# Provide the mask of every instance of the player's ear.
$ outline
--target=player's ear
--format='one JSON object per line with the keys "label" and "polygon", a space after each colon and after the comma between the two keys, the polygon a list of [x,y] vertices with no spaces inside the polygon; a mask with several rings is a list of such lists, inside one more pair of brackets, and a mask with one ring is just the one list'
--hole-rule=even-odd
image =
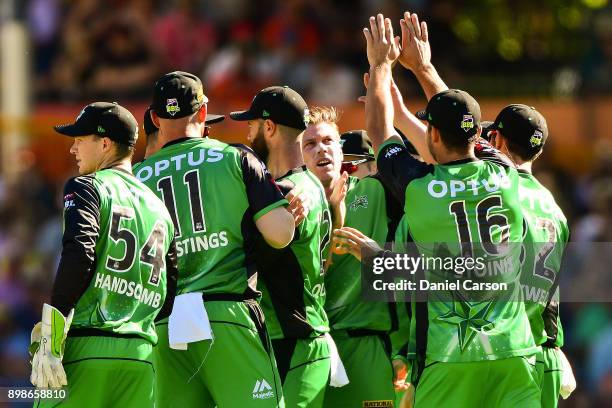
{"label": "player's ear", "polygon": [[205,102],[198,111],[197,116],[198,114],[198,122],[203,123],[205,122],[207,114],[207,105]]}
{"label": "player's ear", "polygon": [[160,127],[160,123],[158,115],[156,114],[154,110],[151,110],[149,114],[154,125],[159,129]]}
{"label": "player's ear", "polygon": [[430,131],[432,142],[437,143],[438,143],[441,141],[441,137],[439,132],[436,128],[432,126]]}
{"label": "player's ear", "polygon": [[268,119],[265,119],[263,123],[263,127],[264,135],[269,137],[275,133],[277,126],[274,122]]}
{"label": "player's ear", "polygon": [[493,147],[501,151],[505,144],[506,144],[505,141],[504,137],[500,134],[498,130],[494,130],[490,132],[490,139],[492,142]]}
{"label": "player's ear", "polygon": [[102,145],[103,151],[107,151],[111,149],[113,144],[113,142],[110,138],[106,137],[103,137],[102,140]]}

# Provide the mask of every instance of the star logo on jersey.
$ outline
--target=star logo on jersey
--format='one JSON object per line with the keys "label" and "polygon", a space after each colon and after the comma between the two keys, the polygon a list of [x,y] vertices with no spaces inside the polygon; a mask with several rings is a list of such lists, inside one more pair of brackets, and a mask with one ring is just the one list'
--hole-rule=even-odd
{"label": "star logo on jersey", "polygon": [[356,196],[354,200],[350,203],[349,207],[351,211],[355,211],[360,208],[362,208],[366,209],[368,206],[368,200],[367,196],[363,195],[365,196]]}
{"label": "star logo on jersey", "polygon": [[458,333],[459,345],[462,353],[472,340],[478,331],[483,331],[491,327],[494,323],[486,319],[493,305],[493,301],[471,303],[462,299],[458,299],[453,302],[453,309],[445,314],[437,317],[437,320],[456,325]]}

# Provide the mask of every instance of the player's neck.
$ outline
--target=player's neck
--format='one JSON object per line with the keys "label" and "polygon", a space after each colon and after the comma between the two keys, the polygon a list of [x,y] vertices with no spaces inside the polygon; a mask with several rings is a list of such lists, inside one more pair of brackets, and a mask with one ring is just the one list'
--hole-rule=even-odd
{"label": "player's neck", "polygon": [[517,169],[525,171],[531,174],[532,172],[532,166],[533,162],[531,161],[525,161],[527,162],[517,163],[519,162],[516,163],[517,167]]}
{"label": "player's neck", "polygon": [[185,138],[185,137],[196,138],[202,137],[202,127],[197,126],[191,123],[188,123],[184,126],[162,126],[158,133],[158,141],[157,146],[160,148],[169,142],[173,141],[173,140]]}
{"label": "player's neck", "polygon": [[325,190],[326,198],[329,200],[330,197],[333,192],[333,187],[336,183],[337,181],[340,177],[340,173],[339,173],[333,177],[327,184],[323,184],[324,190]]}
{"label": "player's neck", "polygon": [[132,173],[132,169],[131,158],[126,158],[121,159],[104,161],[100,165],[99,170],[110,168],[113,168],[123,170],[127,172]]}
{"label": "player's neck", "polygon": [[444,164],[453,162],[468,159],[476,159],[476,158],[472,149],[468,152],[461,152],[448,151],[437,154],[436,161],[441,164]]}
{"label": "player's neck", "polygon": [[293,143],[280,146],[277,148],[270,149],[266,165],[273,178],[278,178],[286,174],[290,170],[303,165],[303,159],[299,143]]}

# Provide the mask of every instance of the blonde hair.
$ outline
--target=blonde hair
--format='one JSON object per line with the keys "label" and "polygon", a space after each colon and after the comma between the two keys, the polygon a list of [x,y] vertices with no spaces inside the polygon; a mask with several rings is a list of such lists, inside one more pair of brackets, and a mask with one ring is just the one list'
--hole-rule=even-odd
{"label": "blonde hair", "polygon": [[314,106],[309,111],[309,116],[308,125],[316,125],[322,123],[328,123],[334,125],[339,134],[338,122],[340,117],[340,112],[335,107],[331,106]]}

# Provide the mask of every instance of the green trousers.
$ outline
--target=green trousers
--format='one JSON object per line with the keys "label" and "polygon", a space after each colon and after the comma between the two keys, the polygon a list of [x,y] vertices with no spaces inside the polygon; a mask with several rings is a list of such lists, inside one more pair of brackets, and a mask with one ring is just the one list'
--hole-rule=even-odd
{"label": "green trousers", "polygon": [[369,406],[376,407],[392,407],[395,397],[393,383],[393,370],[389,354],[382,339],[378,336],[374,335],[351,337],[345,331],[331,332],[349,379],[349,384],[339,388],[328,386],[325,395],[325,408],[348,408]]}
{"label": "green trousers", "polygon": [[63,364],[67,377],[67,397],[61,401],[36,401],[33,407],[60,407],[64,408],[73,407],[78,408],[83,407],[100,408],[111,407],[150,408],[154,406],[155,396],[155,374],[152,359],[152,352],[153,346],[147,340],[138,338],[123,338],[93,336],[89,337],[67,337]]}
{"label": "green trousers", "polygon": [[257,303],[253,301],[238,302],[234,301],[208,301],[205,305],[213,333],[214,340],[190,343],[187,350],[175,350],[168,347],[168,324],[157,324],[157,333],[160,341],[154,351],[157,376],[157,407],[197,408],[204,407],[240,408],[245,407],[284,407],[281,385],[270,341],[263,323],[263,315]]}
{"label": "green trousers", "polygon": [[540,397],[539,376],[534,356],[529,358],[525,357],[515,357],[497,360],[459,363],[427,361],[418,383],[415,395],[415,408],[442,408],[446,407],[459,408],[485,407],[506,408],[540,408]]}

